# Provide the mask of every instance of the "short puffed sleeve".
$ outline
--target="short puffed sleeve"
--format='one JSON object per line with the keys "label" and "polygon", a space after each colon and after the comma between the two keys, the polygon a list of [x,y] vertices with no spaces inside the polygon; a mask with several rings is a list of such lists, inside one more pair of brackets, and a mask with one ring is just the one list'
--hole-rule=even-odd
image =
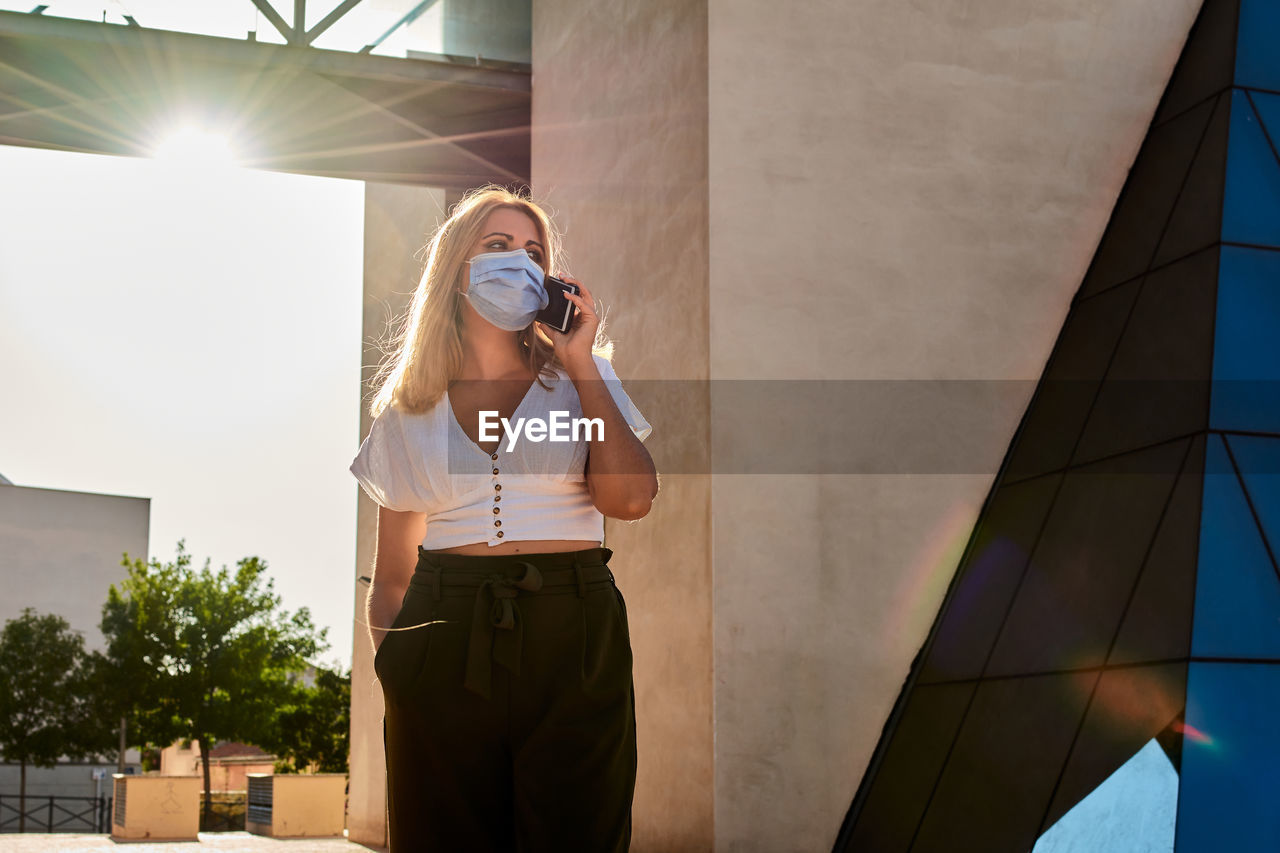
{"label": "short puffed sleeve", "polygon": [[626,392],[610,361],[601,355],[593,355],[594,359],[601,375],[611,395],[625,419],[639,440],[643,442],[652,432],[652,428],[650,424],[634,404]]}
{"label": "short puffed sleeve", "polygon": [[372,500],[379,505],[395,511],[426,511],[413,487],[412,477],[414,469],[409,456],[400,413],[389,404],[373,421],[370,429],[349,469]]}

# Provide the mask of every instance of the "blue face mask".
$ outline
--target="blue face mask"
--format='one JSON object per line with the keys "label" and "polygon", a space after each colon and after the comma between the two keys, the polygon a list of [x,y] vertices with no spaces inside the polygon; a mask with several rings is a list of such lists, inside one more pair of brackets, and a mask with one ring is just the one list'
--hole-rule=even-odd
{"label": "blue face mask", "polygon": [[470,284],[466,294],[470,303],[483,318],[499,328],[509,331],[522,331],[533,322],[537,313],[548,305],[549,297],[544,286],[544,273],[524,248],[510,251],[485,253],[476,256],[470,260]]}

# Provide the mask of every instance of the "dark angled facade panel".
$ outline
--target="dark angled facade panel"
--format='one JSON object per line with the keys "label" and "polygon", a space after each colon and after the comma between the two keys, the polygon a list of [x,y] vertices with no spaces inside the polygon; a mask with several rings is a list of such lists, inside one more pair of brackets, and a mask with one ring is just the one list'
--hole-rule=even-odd
{"label": "dark angled facade panel", "polygon": [[1240,0],[1240,15],[1235,56],[1235,85],[1245,87],[1280,91],[1280,52],[1277,48],[1276,33],[1280,33],[1280,6],[1272,0]]}
{"label": "dark angled facade panel", "polygon": [[1203,433],[1192,437],[1192,446],[1151,550],[1142,568],[1139,580],[1122,618],[1122,622],[1107,662],[1116,665],[1184,658],[1189,654],[1191,621],[1195,592],[1196,557],[1202,492],[1205,437]]}
{"label": "dark angled facade panel", "polygon": [[1280,808],[1276,808],[1280,781],[1280,728],[1277,724],[1277,711],[1280,707],[1280,664],[1196,663],[1190,665],[1175,853],[1218,853],[1222,851],[1280,851]]}
{"label": "dark angled facade panel", "polygon": [[960,684],[922,686],[915,691],[896,727],[887,755],[885,771],[877,775],[875,784],[870,791],[866,818],[855,826],[850,839],[850,849],[873,851],[880,853],[907,853],[947,753],[956,736],[962,718],[976,687],[976,681]]}
{"label": "dark angled facade panel", "polygon": [[1163,236],[1152,265],[1158,267],[1214,244],[1221,238],[1221,217],[1231,104],[1230,92],[1225,91],[1215,98],[1210,122]]}
{"label": "dark angled facade panel", "polygon": [[1238,0],[1206,0],[1188,36],[1185,48],[1175,67],[1165,92],[1155,114],[1155,123],[1160,123],[1230,86],[1232,82],[1232,60],[1235,37]]}
{"label": "dark angled facade panel", "polygon": [[1215,429],[1273,433],[1280,433],[1280,332],[1280,250],[1224,246],[1222,250],[1216,307],[1217,329],[1214,340],[1210,426]]}
{"label": "dark angled facade panel", "polygon": [[1215,285],[1218,273],[1218,250],[1215,246],[1152,272],[1144,279],[1137,300],[1072,460],[1073,465],[1140,448],[1206,428],[1211,358],[1214,336]]}
{"label": "dark angled facade panel", "polygon": [[1004,486],[997,490],[978,525],[975,542],[965,557],[959,580],[925,660],[920,677],[921,683],[978,678],[981,673],[1062,479],[1059,473]]}
{"label": "dark angled facade panel", "polygon": [[972,850],[987,853],[1025,853],[1029,852],[1098,675],[1096,671],[986,681],[980,684],[922,823],[912,853],[952,853]]}
{"label": "dark angled facade panel", "polygon": [[1214,434],[1208,444],[1199,547],[1192,654],[1201,657],[1280,659],[1280,582],[1274,561],[1242,487],[1240,477],[1232,465],[1222,435]]}
{"label": "dark angled facade panel", "polygon": [[[1207,0],[1186,44],[1014,440],[954,581],[895,707],[905,711],[887,727],[837,840],[836,850],[900,850],[913,815],[921,813],[909,853],[968,851],[1034,853],[1280,851],[1280,371],[1280,0]],[[977,683],[952,745],[940,746],[952,709],[939,702],[939,688],[965,689]],[[918,789],[940,761],[942,768],[922,808]],[[932,729],[918,722],[928,701],[939,705]],[[1026,536],[1041,515],[1045,520],[1025,560]],[[907,720],[921,735],[918,753],[907,747]]]}
{"label": "dark angled facade panel", "polygon": [[1177,117],[1152,129],[1140,148],[1080,290],[1081,298],[1105,288],[1136,277],[1147,271],[1195,155],[1198,150],[1214,105],[1212,101],[1205,101]]}
{"label": "dark angled facade panel", "polygon": [[1016,438],[1004,476],[1006,480],[1015,481],[1066,467],[1086,422],[1090,408],[1139,289],[1140,280],[1135,280],[1074,304]]}
{"label": "dark angled facade panel", "polygon": [[1152,543],[1190,441],[1183,439],[1068,472],[992,654],[985,676],[1003,676],[1103,665],[1139,572]]}
{"label": "dark angled facade panel", "polygon": [[1187,664],[1183,663],[1126,667],[1103,672],[1092,697],[1083,723],[1076,737],[1042,827],[1040,835],[1101,785],[1146,745],[1175,723],[1182,714],[1185,705]]}
{"label": "dark angled facade panel", "polygon": [[1280,163],[1273,145],[1280,127],[1265,127],[1254,105],[1259,99],[1263,101],[1265,111],[1274,115],[1272,100],[1236,88],[1232,93],[1232,101],[1224,204],[1222,219],[1222,240],[1231,242],[1280,247]]}

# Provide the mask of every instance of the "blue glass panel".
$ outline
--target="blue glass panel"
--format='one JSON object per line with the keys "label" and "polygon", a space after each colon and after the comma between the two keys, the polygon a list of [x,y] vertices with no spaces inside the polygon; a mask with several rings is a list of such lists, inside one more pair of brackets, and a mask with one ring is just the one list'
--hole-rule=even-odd
{"label": "blue glass panel", "polygon": [[1238,467],[1243,475],[1249,498],[1260,521],[1265,535],[1273,553],[1280,549],[1280,439],[1257,436],[1231,436],[1228,441]]}
{"label": "blue glass panel", "polygon": [[1280,432],[1280,350],[1275,343],[1280,337],[1280,251],[1223,246],[1220,256],[1214,343],[1210,427],[1214,429]]}
{"label": "blue glass panel", "polygon": [[1250,91],[1250,96],[1256,111],[1262,121],[1273,145],[1280,144],[1280,138],[1276,137],[1280,129],[1280,94],[1257,91]]}
{"label": "blue glass panel", "polygon": [[1207,447],[1192,648],[1193,656],[1256,657],[1280,658],[1280,585],[1220,436],[1211,435]]}
{"label": "blue glass panel", "polygon": [[1272,0],[1241,0],[1236,51],[1236,85],[1242,86],[1280,90],[1280,53],[1275,49],[1280,37],[1280,5]]}
{"label": "blue glass panel", "polygon": [[1251,91],[1249,95],[1255,110],[1270,141],[1273,148],[1280,145],[1280,94],[1257,91]]}
{"label": "blue glass panel", "polygon": [[1276,792],[1280,790],[1280,728],[1277,724],[1277,710],[1280,706],[1280,666],[1269,664],[1192,663],[1190,667],[1175,848],[1178,853],[1221,853],[1225,851],[1280,851],[1280,809],[1276,809]]}
{"label": "blue glass panel", "polygon": [[1260,121],[1243,90],[1233,89],[1232,94],[1222,231],[1222,240],[1280,247],[1280,166],[1264,134]]}
{"label": "blue glass panel", "polygon": [[1173,849],[1179,777],[1167,755],[1153,738],[1103,783],[1040,836],[1031,853],[1080,853],[1084,851],[1141,851],[1145,853],[1171,853]]}

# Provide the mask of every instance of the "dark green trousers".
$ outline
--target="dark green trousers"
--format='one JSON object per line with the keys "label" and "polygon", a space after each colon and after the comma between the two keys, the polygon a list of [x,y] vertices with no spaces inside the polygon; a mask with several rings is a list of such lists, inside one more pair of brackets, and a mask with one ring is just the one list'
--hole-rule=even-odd
{"label": "dark green trousers", "polygon": [[384,737],[387,769],[390,853],[496,851],[609,853],[629,850],[637,760],[632,655],[625,601],[607,564],[613,551],[600,547],[571,552],[481,556],[430,553],[419,547],[419,561],[392,628],[434,624],[388,633],[373,660],[385,698]]}

